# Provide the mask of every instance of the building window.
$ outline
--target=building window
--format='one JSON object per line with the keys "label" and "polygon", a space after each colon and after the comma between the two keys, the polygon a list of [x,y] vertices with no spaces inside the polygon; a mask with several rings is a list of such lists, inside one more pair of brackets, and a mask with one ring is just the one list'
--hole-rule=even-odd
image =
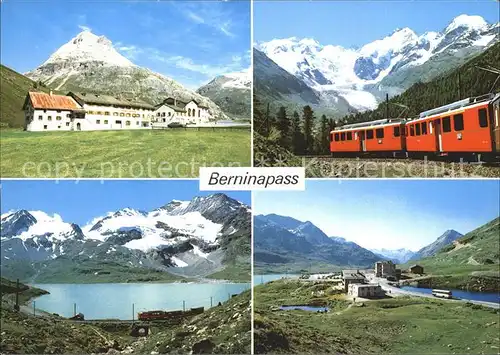
{"label": "building window", "polygon": [[454,126],[454,130],[457,131],[462,131],[464,128],[463,114],[456,114],[458,115],[454,115],[453,120]]}
{"label": "building window", "polygon": [[118,116],[118,113],[117,112],[113,112],[113,116]]}
{"label": "building window", "polygon": [[108,120],[104,120],[104,124],[108,124]]}
{"label": "building window", "polygon": [[366,133],[366,139],[373,139],[374,137],[374,135],[373,130],[367,130]]}
{"label": "building window", "polygon": [[47,129],[47,125],[44,125],[44,129],[46,130]]}
{"label": "building window", "polygon": [[41,115],[39,115],[38,118],[38,120],[43,120],[43,116]]}
{"label": "building window", "polygon": [[100,124],[100,120],[96,120],[96,124]]}
{"label": "building window", "polygon": [[52,117],[50,116],[48,116],[48,121],[51,121],[52,119]]}
{"label": "building window", "polygon": [[422,135],[426,135],[427,133],[427,124],[426,122],[422,122],[421,125],[421,127]]}
{"label": "building window", "polygon": [[449,116],[448,117],[444,117],[442,120],[443,130],[443,132],[451,132],[451,120]]}
{"label": "building window", "polygon": [[142,122],[142,126],[144,127],[148,127],[148,123],[146,122]]}
{"label": "building window", "polygon": [[70,124],[69,122],[66,122],[66,125],[67,127],[71,125]]}
{"label": "building window", "polygon": [[96,114],[98,115],[102,115],[102,112],[101,111],[97,111]]}
{"label": "building window", "polygon": [[136,121],[136,122],[137,127],[140,123],[139,121]]}
{"label": "building window", "polygon": [[346,137],[345,136],[345,132],[341,132],[341,141],[344,141]]}
{"label": "building window", "polygon": [[418,122],[416,125],[415,123],[415,130],[416,136],[420,136],[421,132],[421,126]]}
{"label": "building window", "polygon": [[164,117],[165,117],[165,112],[162,112],[161,116]]}
{"label": "building window", "polygon": [[125,117],[126,116],[127,117],[131,117],[131,114],[130,113],[126,113]]}
{"label": "building window", "polygon": [[105,117],[106,116],[109,116],[110,114],[110,112],[106,112],[108,111],[104,112]]}
{"label": "building window", "polygon": [[198,117],[202,116],[201,115],[201,110],[198,110]]}
{"label": "building window", "polygon": [[124,117],[124,113],[120,113],[120,117]]}
{"label": "building window", "polygon": [[380,129],[376,129],[376,138],[384,138],[384,132],[383,128],[378,128]]}
{"label": "building window", "polygon": [[400,126],[395,126],[393,130],[393,136],[395,137],[399,137],[400,135]]}
{"label": "building window", "polygon": [[415,125],[410,125],[410,136],[414,136],[415,134]]}
{"label": "building window", "polygon": [[168,117],[172,116],[171,115],[171,112],[168,112]]}
{"label": "building window", "polygon": [[479,126],[483,128],[488,127],[487,112],[488,111],[484,108],[478,110]]}
{"label": "building window", "polygon": [[189,107],[188,112],[188,116],[191,116],[191,110]]}
{"label": "building window", "polygon": [[126,126],[130,126],[131,125],[130,121],[127,120],[126,122]]}
{"label": "building window", "polygon": [[60,110],[55,111],[58,113],[59,113],[62,111]]}
{"label": "building window", "polygon": [[352,140],[352,132],[347,132],[347,137],[346,135],[347,140]]}
{"label": "building window", "polygon": [[61,116],[56,116],[56,120],[58,121],[62,120]]}
{"label": "building window", "polygon": [[334,138],[335,141],[339,141],[339,133],[335,133]]}
{"label": "building window", "polygon": [[62,126],[58,126],[58,129],[62,128],[60,127]]}
{"label": "building window", "polygon": [[71,118],[69,117],[72,115],[68,114],[66,116],[67,118]]}

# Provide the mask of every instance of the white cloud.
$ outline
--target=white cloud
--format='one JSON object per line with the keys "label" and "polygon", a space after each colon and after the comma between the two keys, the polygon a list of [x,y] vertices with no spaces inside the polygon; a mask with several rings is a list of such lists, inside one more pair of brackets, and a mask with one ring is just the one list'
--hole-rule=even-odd
{"label": "white cloud", "polygon": [[234,38],[236,36],[232,30],[233,25],[231,13],[226,10],[220,3],[214,2],[197,2],[195,3],[187,3],[179,6],[186,17],[196,24],[199,24],[207,26],[217,30],[228,37]]}

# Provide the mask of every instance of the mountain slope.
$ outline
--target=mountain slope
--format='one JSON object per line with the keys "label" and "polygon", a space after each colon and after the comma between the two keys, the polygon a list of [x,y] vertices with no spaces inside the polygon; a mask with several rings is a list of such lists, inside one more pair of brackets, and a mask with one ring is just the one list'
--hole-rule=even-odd
{"label": "mountain slope", "polygon": [[[101,276],[112,279],[128,275],[132,277],[141,270],[153,278],[175,279],[174,275],[186,277],[203,277],[230,267],[239,266],[240,271],[245,269],[248,278],[250,271],[250,210],[247,206],[223,194],[216,194],[204,197],[196,197],[189,201],[173,201],[151,212],[147,212],[126,208],[95,219],[82,228],[75,224],[64,222],[59,215],[51,216],[39,211],[18,210],[4,214],[1,219],[2,233],[2,272],[10,277],[33,278],[37,281],[54,280],[58,277],[71,278],[71,269],[77,274]],[[49,270],[62,270],[59,276]],[[162,277],[159,272],[168,273]]]}
{"label": "mountain slope", "polygon": [[[497,76],[495,74],[481,70],[477,67],[482,67],[497,66],[500,61],[500,43],[497,43],[480,54],[475,56],[460,67],[443,74],[429,82],[423,83],[417,83],[400,95],[392,97],[389,101],[389,117],[398,117],[401,113],[401,108],[392,104],[400,104],[408,106],[408,110],[404,113],[404,117],[413,117],[426,110],[454,102],[467,97],[472,97],[482,95],[488,93],[491,88],[493,92],[500,92],[500,81],[495,82]],[[382,103],[374,110],[343,117],[344,122],[363,122],[385,118],[386,104]]]}
{"label": "mountain slope", "polygon": [[8,127],[23,127],[25,119],[22,107],[28,91],[33,90],[38,90],[48,92],[49,89],[19,73],[1,64],[0,65],[0,125]]}
{"label": "mountain slope", "polygon": [[245,70],[241,72],[225,74],[217,77],[205,85],[196,90],[197,93],[210,99],[220,107],[229,117],[249,118],[251,114],[251,75],[250,70]]}
{"label": "mountain slope", "polygon": [[217,118],[228,118],[216,104],[209,99],[190,90],[173,80],[148,69],[137,66],[124,57],[115,50],[110,40],[103,36],[98,36],[88,31],[83,31],[61,47],[54,53],[42,65],[26,74],[28,78],[37,81],[41,81],[57,90],[72,91],[89,91],[95,93],[115,95],[139,99],[152,104],[157,104],[170,96],[186,102],[193,99],[209,107],[209,111]]}
{"label": "mountain slope", "polygon": [[311,264],[320,264],[341,267],[371,267],[380,257],[352,242],[348,242],[329,237],[311,222],[301,222],[291,218],[272,214],[274,215],[259,215],[254,217],[254,259],[257,267],[279,268],[285,265],[293,266]]}
{"label": "mountain slope", "polygon": [[[358,49],[345,48],[334,45],[322,45],[315,40],[309,38],[299,39],[294,37],[274,40],[258,44],[257,48],[282,68],[299,79],[326,98],[334,94],[337,98],[341,98],[358,111],[374,109],[387,92],[392,95],[400,93],[418,81],[428,81],[441,74],[462,64],[469,58],[496,43],[499,29],[498,23],[489,24],[479,16],[460,15],[451,21],[447,27],[437,32],[429,32],[419,35],[409,28],[398,29],[386,37],[367,44]],[[330,107],[338,106],[336,102],[330,101]]]}
{"label": "mountain slope", "polygon": [[454,230],[447,230],[439,237],[432,243],[422,248],[416,252],[412,259],[418,259],[434,255],[440,251],[444,247],[450,244],[457,239],[463,236],[462,234]]}

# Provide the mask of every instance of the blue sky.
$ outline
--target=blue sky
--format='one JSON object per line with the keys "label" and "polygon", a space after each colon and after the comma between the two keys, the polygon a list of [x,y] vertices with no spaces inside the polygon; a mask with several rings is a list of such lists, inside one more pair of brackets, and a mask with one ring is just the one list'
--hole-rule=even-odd
{"label": "blue sky", "polygon": [[54,51],[77,35],[82,29],[89,28],[97,35],[105,35],[121,53],[138,65],[146,67],[172,78],[191,88],[196,88],[212,79],[217,75],[241,70],[250,67],[250,3],[246,1],[223,2],[219,1],[165,1],[161,2],[145,1],[93,1],[88,3],[79,1],[23,1],[9,0],[2,3],[1,20],[2,39],[1,44],[2,63],[22,73],[32,70],[43,63]]}
{"label": "blue sky", "polygon": [[[40,210],[50,214],[57,213],[67,222],[76,223],[82,226],[94,218],[128,207],[146,211],[150,211],[163,205],[174,199],[181,200],[190,200],[196,196],[207,196],[217,191],[199,191],[199,180],[104,180],[103,182],[95,180],[86,180],[75,182],[75,180],[62,180],[57,182],[53,180],[4,180],[1,185],[2,195],[1,203],[2,213],[17,209]],[[224,192],[229,196],[248,205],[252,204],[250,192],[244,191]]]}
{"label": "blue sky", "polygon": [[253,210],[255,214],[265,214],[274,213],[292,217],[302,221],[309,220],[330,236],[343,237],[366,248],[386,248],[390,249],[405,248],[415,251],[437,239],[445,230],[454,229],[464,234],[499,216],[500,181],[491,180],[366,180],[362,181],[330,180],[306,180],[306,191],[293,191],[255,192]]}
{"label": "blue sky", "polygon": [[411,1],[384,0],[372,1],[258,1],[254,3],[254,42],[268,41],[277,38],[285,38],[292,37],[316,39],[319,43],[324,45],[331,44],[346,47],[358,47],[388,35],[398,28],[409,27],[419,34],[429,31],[440,31],[446,27],[452,19],[461,14],[480,15],[489,23],[499,22],[499,7],[500,3],[496,0],[442,1],[427,1],[423,0]]}

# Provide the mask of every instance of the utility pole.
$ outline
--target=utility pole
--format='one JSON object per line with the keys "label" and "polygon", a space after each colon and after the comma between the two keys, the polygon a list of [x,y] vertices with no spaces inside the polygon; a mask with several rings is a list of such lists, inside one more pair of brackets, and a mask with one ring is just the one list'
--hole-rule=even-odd
{"label": "utility pole", "polygon": [[459,71],[458,74],[458,100],[460,100],[462,96],[461,91],[461,76]]}
{"label": "utility pole", "polygon": [[14,309],[17,311],[21,310],[20,309],[19,302],[19,279],[17,279],[16,286],[16,301]]}
{"label": "utility pole", "polygon": [[136,304],[132,303],[132,322],[134,322],[135,318],[135,305]]}
{"label": "utility pole", "polygon": [[213,305],[213,298],[211,295],[210,300],[210,306],[212,309]]}
{"label": "utility pole", "polygon": [[185,300],[183,300],[183,312],[185,312]]}
{"label": "utility pole", "polygon": [[74,316],[76,316],[76,303],[74,303],[73,312],[74,310],[73,314],[74,312]]}
{"label": "utility pole", "polygon": [[270,131],[270,123],[269,119],[270,109],[270,104],[268,101],[267,105],[266,114],[266,121],[267,131],[267,135],[269,135]]}
{"label": "utility pole", "polygon": [[387,120],[389,117],[389,95],[390,94],[386,93],[386,109],[385,112],[386,110],[385,114]]}
{"label": "utility pole", "polygon": [[33,315],[36,316],[36,303],[37,302],[33,301]]}

